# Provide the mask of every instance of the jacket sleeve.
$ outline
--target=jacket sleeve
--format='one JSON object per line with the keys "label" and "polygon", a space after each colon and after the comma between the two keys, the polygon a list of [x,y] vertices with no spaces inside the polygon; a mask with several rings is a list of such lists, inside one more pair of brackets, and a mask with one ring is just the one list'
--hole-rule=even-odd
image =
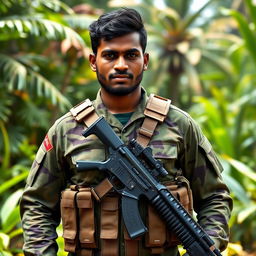
{"label": "jacket sleeve", "polygon": [[59,167],[60,162],[57,156],[58,153],[54,125],[49,131],[38,151],[30,171],[25,189],[20,202],[20,210],[22,221],[22,225],[24,236],[24,244],[23,249],[26,256],[38,255],[51,256],[57,255],[57,251],[58,249],[55,240],[57,238],[56,229],[60,222],[60,193],[64,185],[63,170]]}
{"label": "jacket sleeve", "polygon": [[200,224],[212,239],[220,250],[224,250],[228,244],[229,236],[229,230],[228,223],[232,208],[232,200],[229,194],[229,190],[223,181],[221,175],[223,169],[211,145],[198,126],[191,118],[188,118],[189,125],[184,137],[184,146],[181,158],[181,166],[190,181],[193,194],[194,206],[195,211],[197,214],[197,219]]}

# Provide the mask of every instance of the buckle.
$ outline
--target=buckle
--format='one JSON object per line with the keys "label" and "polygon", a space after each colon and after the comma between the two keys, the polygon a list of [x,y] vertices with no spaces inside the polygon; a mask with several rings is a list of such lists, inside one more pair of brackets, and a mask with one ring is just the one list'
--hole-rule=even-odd
{"label": "buckle", "polygon": [[92,102],[88,99],[86,99],[86,100],[80,103],[74,107],[70,109],[70,111],[75,118],[80,112],[81,112],[85,109],[91,106],[92,106]]}
{"label": "buckle", "polygon": [[87,99],[83,102],[82,102],[71,109],[70,110],[71,114],[73,115],[76,120],[76,121],[81,122],[86,116],[90,114],[94,111],[94,107],[92,106],[92,102],[88,99]]}

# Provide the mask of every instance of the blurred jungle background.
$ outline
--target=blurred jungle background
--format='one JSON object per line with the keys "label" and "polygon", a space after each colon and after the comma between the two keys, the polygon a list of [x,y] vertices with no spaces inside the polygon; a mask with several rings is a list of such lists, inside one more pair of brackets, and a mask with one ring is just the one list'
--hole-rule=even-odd
{"label": "blurred jungle background", "polygon": [[[114,0],[0,0],[0,252],[1,256],[17,255],[22,256],[22,233],[20,222],[18,201],[25,185],[25,181],[36,152],[48,129],[58,117],[85,98],[93,98],[99,87],[94,73],[90,71],[88,60],[90,45],[88,30],[89,24],[104,12],[123,6],[135,8],[142,14],[149,36],[148,51],[151,57],[149,71],[144,74],[143,86],[150,92],[171,98],[176,105],[189,112],[198,122],[218,153],[225,170],[223,176],[231,191],[234,202],[233,214],[230,222],[231,236],[229,247],[222,255],[256,255],[256,97],[256,0],[212,0],[208,1],[198,0],[126,0],[122,1]],[[59,256],[66,255],[63,251],[63,241],[59,230]]]}

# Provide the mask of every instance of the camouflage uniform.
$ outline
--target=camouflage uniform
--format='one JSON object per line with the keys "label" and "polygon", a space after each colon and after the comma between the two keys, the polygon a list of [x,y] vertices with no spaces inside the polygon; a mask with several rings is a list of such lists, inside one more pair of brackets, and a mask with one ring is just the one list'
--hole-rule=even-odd
{"label": "camouflage uniform", "polygon": [[[57,252],[57,246],[55,240],[57,236],[56,229],[60,221],[60,192],[71,184],[96,185],[104,178],[104,174],[96,170],[78,173],[75,166],[77,160],[103,161],[107,156],[107,151],[103,144],[93,135],[85,139],[81,134],[85,128],[83,123],[77,123],[69,112],[55,122],[49,131],[46,138],[39,149],[27,180],[27,184],[21,202],[21,214],[25,240],[24,249],[25,255],[37,255],[54,256]],[[200,224],[215,242],[217,247],[223,249],[228,243],[228,222],[232,205],[228,190],[221,177],[222,168],[210,144],[197,125],[188,114],[171,105],[170,110],[165,122],[157,127],[154,135],[149,145],[152,149],[154,156],[162,161],[169,174],[165,179],[172,180],[179,169],[182,169],[184,175],[190,182],[193,193],[195,210]],[[144,91],[141,102],[124,128],[119,121],[107,110],[102,101],[99,92],[93,104],[99,116],[104,116],[117,134],[126,143],[136,137],[137,131],[141,126],[144,116],[143,112],[145,108],[147,97]],[[177,256],[177,248],[172,248],[167,252],[161,255]],[[150,255],[146,249],[141,248],[141,255]],[[124,255],[122,245],[120,255]]]}

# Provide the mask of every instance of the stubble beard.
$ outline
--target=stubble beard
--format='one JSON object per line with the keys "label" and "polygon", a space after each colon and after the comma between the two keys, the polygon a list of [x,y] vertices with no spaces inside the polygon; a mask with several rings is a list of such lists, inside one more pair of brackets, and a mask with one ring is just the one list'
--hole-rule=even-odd
{"label": "stubble beard", "polygon": [[134,85],[127,87],[121,87],[123,86],[116,87],[112,87],[108,85],[107,85],[105,77],[102,75],[97,71],[96,70],[97,78],[102,88],[108,93],[115,96],[124,96],[128,95],[133,92],[139,87],[143,77],[143,70],[137,77]]}

